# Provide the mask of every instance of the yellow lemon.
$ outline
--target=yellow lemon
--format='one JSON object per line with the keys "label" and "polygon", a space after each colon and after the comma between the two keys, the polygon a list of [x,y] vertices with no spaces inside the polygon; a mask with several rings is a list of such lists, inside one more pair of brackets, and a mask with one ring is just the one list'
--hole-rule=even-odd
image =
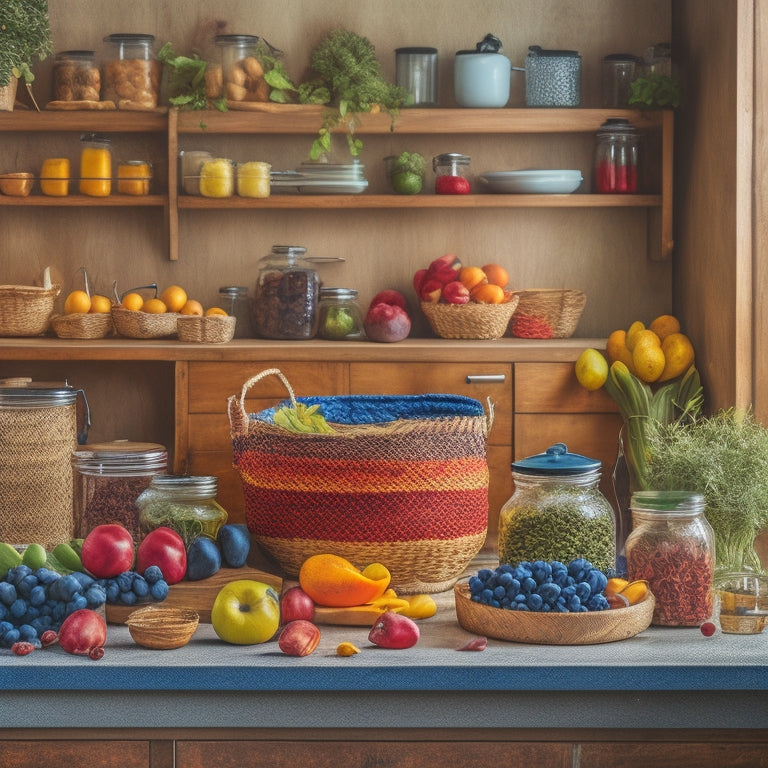
{"label": "yellow lemon", "polygon": [[161,314],[166,312],[167,308],[164,302],[158,298],[150,298],[143,302],[142,311],[153,314]]}
{"label": "yellow lemon", "polygon": [[85,313],[89,312],[91,305],[91,300],[88,294],[83,290],[75,290],[70,293],[65,300],[64,309],[65,314]]}
{"label": "yellow lemon", "polygon": [[633,352],[637,334],[641,331],[645,330],[645,325],[640,321],[636,321],[632,323],[627,331],[626,340],[626,345],[629,350]]}
{"label": "yellow lemon", "polygon": [[660,345],[645,343],[635,348],[633,352],[633,360],[637,377],[648,384],[658,380],[665,366],[665,356]]}
{"label": "yellow lemon", "polygon": [[205,317],[216,316],[227,316],[226,311],[218,307],[213,306],[215,307],[211,307],[205,311]]}
{"label": "yellow lemon", "polygon": [[618,360],[624,363],[629,368],[631,372],[634,372],[634,363],[632,358],[632,354],[626,346],[626,330],[619,329],[612,332],[608,338],[606,345],[606,356],[610,364]]}
{"label": "yellow lemon", "polygon": [[637,351],[638,349],[647,345],[661,347],[661,341],[655,332],[654,332],[649,329],[643,329],[634,335],[633,356]]}
{"label": "yellow lemon", "polygon": [[608,363],[603,355],[596,349],[589,348],[582,351],[575,364],[575,371],[576,377],[580,385],[589,391],[594,391],[600,389],[604,384],[608,375]]}
{"label": "yellow lemon", "polygon": [[692,344],[686,335],[678,332],[669,334],[662,343],[662,347],[665,357],[665,365],[659,378],[660,381],[666,381],[676,377],[687,371],[694,361],[694,349]]}
{"label": "yellow lemon", "polygon": [[112,303],[109,298],[102,295],[95,294],[91,298],[90,313],[110,314]]}
{"label": "yellow lemon", "polygon": [[141,311],[144,301],[143,297],[138,293],[132,292],[126,294],[122,297],[121,304],[122,307],[133,311]]}
{"label": "yellow lemon", "polygon": [[171,285],[164,290],[161,295],[160,298],[166,306],[168,312],[180,312],[186,303],[188,298],[184,289],[176,285]]}
{"label": "yellow lemon", "polygon": [[671,334],[680,332],[681,328],[680,324],[676,317],[668,314],[664,314],[654,319],[648,327],[657,334],[661,341]]}

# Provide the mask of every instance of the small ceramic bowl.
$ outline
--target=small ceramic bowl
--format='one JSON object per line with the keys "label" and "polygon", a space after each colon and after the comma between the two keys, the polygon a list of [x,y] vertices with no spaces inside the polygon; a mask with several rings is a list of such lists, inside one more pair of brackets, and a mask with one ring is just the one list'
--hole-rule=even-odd
{"label": "small ceramic bowl", "polygon": [[0,174],[0,192],[5,195],[10,196],[25,197],[29,195],[33,186],[35,178],[32,173],[24,172],[17,172],[13,173],[8,173]]}

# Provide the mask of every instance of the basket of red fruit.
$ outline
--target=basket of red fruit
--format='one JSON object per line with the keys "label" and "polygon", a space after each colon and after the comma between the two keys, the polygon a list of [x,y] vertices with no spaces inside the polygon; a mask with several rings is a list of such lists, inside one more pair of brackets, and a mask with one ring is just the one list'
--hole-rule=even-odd
{"label": "basket of red fruit", "polygon": [[506,332],[510,321],[519,301],[517,294],[507,289],[509,278],[505,268],[497,264],[489,264],[481,268],[474,266],[463,267],[454,254],[447,254],[432,262],[428,268],[418,270],[414,276],[414,288],[420,300],[422,310],[436,335],[446,339],[467,339],[480,340],[501,338]]}

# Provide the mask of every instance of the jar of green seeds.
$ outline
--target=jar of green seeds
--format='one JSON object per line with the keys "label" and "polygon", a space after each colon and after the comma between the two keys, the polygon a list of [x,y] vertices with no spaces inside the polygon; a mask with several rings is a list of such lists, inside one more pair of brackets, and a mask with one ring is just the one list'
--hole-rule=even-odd
{"label": "jar of green seeds", "polygon": [[501,509],[499,521],[498,546],[500,564],[515,565],[524,561],[559,561],[566,564],[576,558],[584,557],[596,568],[605,572],[616,567],[616,540],[613,508],[600,490],[601,461],[568,452],[566,444],[559,443],[549,447],[546,452],[511,463],[515,492]]}

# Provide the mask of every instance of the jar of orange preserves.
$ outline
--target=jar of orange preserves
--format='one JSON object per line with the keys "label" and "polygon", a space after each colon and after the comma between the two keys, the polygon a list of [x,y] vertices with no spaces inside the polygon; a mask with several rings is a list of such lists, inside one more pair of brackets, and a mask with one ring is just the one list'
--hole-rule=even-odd
{"label": "jar of orange preserves", "polygon": [[108,138],[94,134],[86,134],[81,137],[80,175],[79,190],[81,194],[96,197],[105,197],[110,195],[111,191],[112,169],[111,142]]}
{"label": "jar of orange preserves", "polygon": [[140,196],[149,194],[152,171],[150,163],[142,160],[122,161],[118,166],[118,173],[117,190],[121,194]]}
{"label": "jar of orange preserves", "polygon": [[43,195],[59,197],[67,196],[69,192],[70,168],[70,162],[68,158],[48,158],[43,161],[40,174],[40,185]]}

